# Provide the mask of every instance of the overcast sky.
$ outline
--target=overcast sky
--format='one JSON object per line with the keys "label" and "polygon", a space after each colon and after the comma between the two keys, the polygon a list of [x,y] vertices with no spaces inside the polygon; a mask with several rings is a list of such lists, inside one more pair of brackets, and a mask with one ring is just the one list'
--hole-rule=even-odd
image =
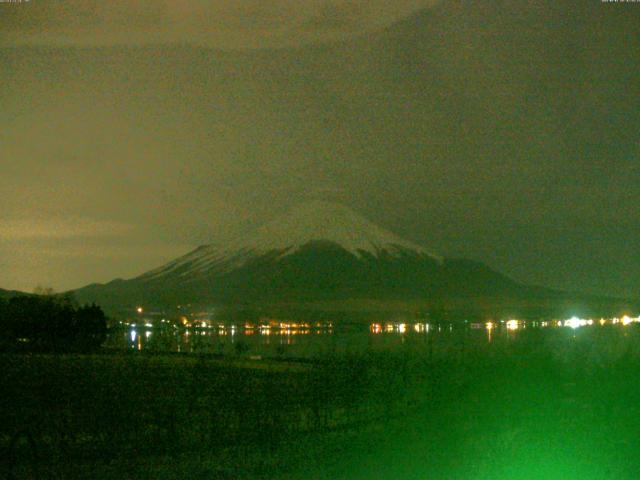
{"label": "overcast sky", "polygon": [[567,289],[622,295],[640,296],[640,4],[607,4],[599,0],[442,2],[420,1],[243,0],[147,2],[33,1],[0,5],[0,288],[31,290],[39,283],[61,290],[141,273],[208,241],[222,241],[311,197],[343,202],[374,221],[442,255],[479,259],[521,281]]}

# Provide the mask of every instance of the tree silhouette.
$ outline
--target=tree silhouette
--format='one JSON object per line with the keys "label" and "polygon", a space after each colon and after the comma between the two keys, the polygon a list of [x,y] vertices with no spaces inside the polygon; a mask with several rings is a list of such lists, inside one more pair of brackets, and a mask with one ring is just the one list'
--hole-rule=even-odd
{"label": "tree silhouette", "polygon": [[94,304],[77,307],[73,297],[49,294],[45,295],[31,295],[17,296],[0,302],[0,325],[3,348],[12,347],[30,350],[49,351],[90,351],[99,348],[106,338],[107,324],[105,315],[101,308]]}
{"label": "tree silhouette", "polygon": [[99,348],[106,338],[107,328],[107,319],[101,308],[95,304],[79,307],[74,313],[73,324],[77,342],[85,348],[92,350]]}

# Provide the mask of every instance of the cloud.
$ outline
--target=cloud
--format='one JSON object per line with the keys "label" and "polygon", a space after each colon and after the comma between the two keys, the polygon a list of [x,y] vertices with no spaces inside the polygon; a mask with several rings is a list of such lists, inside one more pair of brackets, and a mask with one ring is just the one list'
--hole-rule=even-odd
{"label": "cloud", "polygon": [[87,245],[81,243],[67,244],[66,240],[42,241],[0,242],[0,268],[3,274],[0,280],[0,287],[27,291],[31,291],[35,285],[51,286],[57,291],[63,291],[83,286],[95,282],[106,282],[119,277],[130,278],[157,267],[191,250],[191,245],[166,245],[161,243],[141,242],[129,245],[110,245],[107,240]]}
{"label": "cloud", "polygon": [[87,46],[135,45],[173,43],[196,45],[227,49],[247,49],[290,46],[339,39],[389,25],[419,10],[433,5],[438,0],[166,0],[154,2],[145,2],[141,0],[98,2],[87,0],[66,0],[62,2],[42,2],[0,3],[0,30],[3,34],[0,41],[3,45],[54,45]]}
{"label": "cloud", "polygon": [[109,237],[125,235],[133,231],[133,225],[108,221],[100,221],[83,218],[71,218],[69,219],[0,219],[0,240],[9,241],[40,240],[55,240],[79,238]]}

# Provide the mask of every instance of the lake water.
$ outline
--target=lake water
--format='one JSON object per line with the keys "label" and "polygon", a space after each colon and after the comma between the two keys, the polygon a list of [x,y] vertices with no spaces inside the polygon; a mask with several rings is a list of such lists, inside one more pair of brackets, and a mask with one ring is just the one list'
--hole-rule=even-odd
{"label": "lake water", "polygon": [[105,346],[111,349],[232,355],[242,355],[255,358],[272,357],[286,357],[307,358],[322,355],[358,354],[367,352],[400,351],[422,352],[430,355],[467,353],[499,347],[525,337],[547,342],[575,341],[582,337],[606,331],[622,332],[640,322],[640,318],[579,319],[574,317],[568,320],[528,321],[511,320],[481,323],[464,322],[454,323],[438,323],[375,320],[367,323],[343,321],[304,321],[268,320],[257,322],[219,323],[208,321],[186,328],[166,323],[140,322],[122,325],[110,334]]}

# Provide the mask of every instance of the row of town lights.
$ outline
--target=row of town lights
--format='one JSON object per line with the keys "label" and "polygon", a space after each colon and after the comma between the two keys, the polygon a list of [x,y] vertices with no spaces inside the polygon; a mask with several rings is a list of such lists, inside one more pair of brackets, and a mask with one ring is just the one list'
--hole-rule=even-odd
{"label": "row of town lights", "polygon": [[[582,319],[575,316],[566,320],[548,321],[544,321],[540,322],[540,326],[545,327],[549,326],[568,327],[575,329],[585,326],[590,326],[595,323],[593,319]],[[383,325],[379,323],[375,323],[370,325],[370,331],[376,334],[384,332],[382,331],[391,332],[396,331],[400,333],[406,333],[408,329],[407,324],[404,323]],[[609,320],[602,318],[597,322],[602,326],[609,322],[612,324],[621,324],[625,326],[630,324],[640,322],[640,317],[633,318],[626,315],[620,318],[615,317]],[[284,331],[288,331],[300,329],[307,330],[312,326],[307,323],[287,323],[281,322],[274,326]],[[517,330],[524,322],[515,319],[511,319],[506,321],[500,321],[505,325],[508,330]],[[429,324],[415,323],[414,328],[415,332],[420,333],[429,331]],[[260,333],[269,334],[272,326],[270,325],[259,325],[257,328]],[[496,328],[496,323],[489,321],[485,323],[485,327],[488,331]],[[202,320],[198,326],[202,328],[214,328],[210,324]],[[138,314],[142,314],[144,310],[142,306],[138,306],[136,310]],[[244,324],[245,330],[251,330],[255,327],[249,324]],[[182,322],[184,326],[188,326],[188,321],[186,317],[182,317]],[[236,330],[236,325],[230,327],[232,335]],[[221,331],[227,328],[223,325],[218,325]],[[151,323],[147,322],[144,327],[153,327]],[[332,328],[331,324],[322,326]]]}

